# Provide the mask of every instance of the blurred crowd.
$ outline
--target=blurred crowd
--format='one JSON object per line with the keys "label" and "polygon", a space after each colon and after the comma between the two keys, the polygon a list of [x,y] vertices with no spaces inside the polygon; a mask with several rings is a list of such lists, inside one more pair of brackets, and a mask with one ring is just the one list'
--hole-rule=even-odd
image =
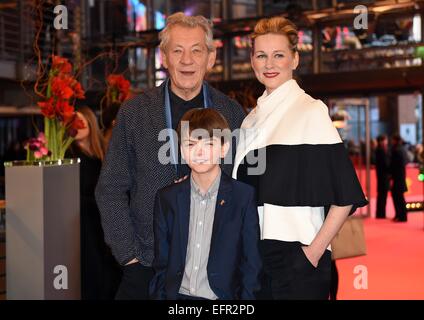
{"label": "blurred crowd", "polygon": [[[402,140],[402,147],[405,151],[408,163],[413,163],[417,164],[422,165],[424,164],[424,149],[422,144],[416,144],[414,145]],[[345,143],[348,150],[350,156],[354,158],[358,158],[362,159],[362,163],[365,164],[366,158],[366,146],[365,141],[361,140],[359,144],[352,140],[347,140]],[[373,138],[370,143],[371,149],[370,161],[372,165],[376,165],[376,152],[378,144],[377,138]]]}

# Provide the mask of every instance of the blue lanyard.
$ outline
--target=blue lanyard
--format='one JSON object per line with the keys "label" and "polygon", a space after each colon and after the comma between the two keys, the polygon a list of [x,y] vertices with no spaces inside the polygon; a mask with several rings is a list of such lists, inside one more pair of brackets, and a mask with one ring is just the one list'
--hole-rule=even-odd
{"label": "blue lanyard", "polygon": [[[165,108],[166,122],[168,133],[169,138],[170,136],[170,144],[171,148],[170,149],[172,161],[173,165],[174,165],[175,171],[178,175],[178,163],[177,154],[178,144],[174,137],[172,123],[171,103],[168,88],[170,79],[168,78],[165,84]],[[204,83],[202,87],[203,92],[204,104],[204,108],[208,108],[212,105],[208,92],[207,87]]]}

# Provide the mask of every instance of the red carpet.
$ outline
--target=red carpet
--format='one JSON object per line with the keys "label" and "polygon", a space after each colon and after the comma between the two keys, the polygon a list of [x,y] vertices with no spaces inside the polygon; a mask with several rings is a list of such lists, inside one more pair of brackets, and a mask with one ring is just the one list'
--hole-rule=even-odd
{"label": "red carpet", "polygon": [[[339,285],[338,300],[377,299],[424,299],[424,212],[413,212],[408,214],[408,223],[393,223],[391,219],[379,220],[372,218],[365,219],[365,233],[367,245],[367,256],[347,259],[337,261],[339,273]],[[368,289],[355,288],[355,277],[358,277],[358,273],[354,274],[355,267],[362,265],[361,270],[367,270]],[[362,280],[366,280],[365,276],[356,283],[363,284]],[[391,207],[390,201],[387,208]],[[389,216],[394,214],[390,211]]]}

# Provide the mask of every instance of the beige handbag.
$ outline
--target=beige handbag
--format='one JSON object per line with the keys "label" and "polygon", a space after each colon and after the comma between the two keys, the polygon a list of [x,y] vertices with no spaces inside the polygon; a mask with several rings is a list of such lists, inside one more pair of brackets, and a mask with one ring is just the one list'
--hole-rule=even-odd
{"label": "beige handbag", "polygon": [[365,239],[363,223],[363,219],[360,217],[350,216],[345,222],[340,230],[331,243],[332,253],[332,260],[354,257],[366,255],[366,243]]}

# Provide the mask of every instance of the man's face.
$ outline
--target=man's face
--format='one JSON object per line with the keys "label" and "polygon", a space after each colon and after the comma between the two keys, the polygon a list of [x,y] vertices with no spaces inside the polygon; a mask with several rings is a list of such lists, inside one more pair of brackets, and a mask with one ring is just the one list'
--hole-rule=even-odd
{"label": "man's face", "polygon": [[169,41],[167,47],[162,51],[164,67],[168,69],[171,81],[171,88],[173,92],[182,98],[189,100],[199,93],[205,76],[206,72],[212,68],[215,62],[216,55],[216,51],[210,52],[208,51],[206,43],[205,33],[201,27],[190,28],[178,25],[171,27]]}

